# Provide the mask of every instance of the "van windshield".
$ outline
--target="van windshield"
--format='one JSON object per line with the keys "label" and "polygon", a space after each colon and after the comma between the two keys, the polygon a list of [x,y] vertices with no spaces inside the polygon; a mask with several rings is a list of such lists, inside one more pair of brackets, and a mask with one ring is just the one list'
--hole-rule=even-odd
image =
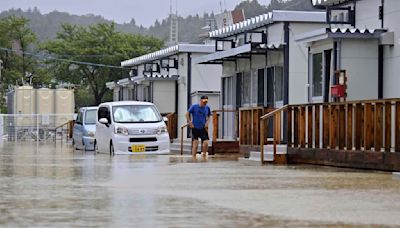
{"label": "van windshield", "polygon": [[96,124],[96,114],[97,110],[93,109],[94,110],[87,110],[85,114],[85,125],[92,125]]}
{"label": "van windshield", "polygon": [[154,106],[150,105],[123,105],[119,106],[114,106],[113,109],[113,117],[115,122],[118,123],[141,123],[158,122],[162,121],[161,116]]}

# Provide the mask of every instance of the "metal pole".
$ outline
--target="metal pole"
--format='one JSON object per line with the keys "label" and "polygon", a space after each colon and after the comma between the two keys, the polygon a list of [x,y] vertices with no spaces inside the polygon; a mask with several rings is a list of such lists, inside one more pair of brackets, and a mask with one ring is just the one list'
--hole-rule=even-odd
{"label": "metal pole", "polygon": [[37,143],[37,148],[38,150],[39,142],[39,114],[37,114],[37,120],[36,118],[37,124],[36,123],[37,127],[36,125],[37,128],[37,141],[36,139]]}

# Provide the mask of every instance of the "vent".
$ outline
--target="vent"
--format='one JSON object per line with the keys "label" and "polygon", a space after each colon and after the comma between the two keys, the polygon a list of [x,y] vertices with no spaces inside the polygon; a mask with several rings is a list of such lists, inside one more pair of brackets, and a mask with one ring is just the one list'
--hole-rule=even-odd
{"label": "vent", "polygon": [[157,140],[157,138],[153,137],[149,137],[147,138],[130,138],[130,142],[156,142]]}

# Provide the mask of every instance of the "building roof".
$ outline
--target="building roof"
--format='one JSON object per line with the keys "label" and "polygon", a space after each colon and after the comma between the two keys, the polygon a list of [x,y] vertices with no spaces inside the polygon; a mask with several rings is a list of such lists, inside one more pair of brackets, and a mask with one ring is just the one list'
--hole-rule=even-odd
{"label": "building roof", "polygon": [[158,51],[144,55],[128,60],[121,62],[121,66],[124,67],[131,67],[139,65],[145,63],[151,62],[155,60],[159,60],[163,58],[181,53],[210,53],[215,51],[215,46],[213,45],[195,44],[179,44],[177,45],[162,49]]}
{"label": "building roof", "polygon": [[242,22],[236,23],[230,26],[220,29],[209,32],[209,38],[223,38],[231,36],[248,31],[259,28],[266,25],[278,22],[307,22],[322,23],[326,22],[326,12],[300,11],[287,11],[275,10],[265,14],[250,18]]}
{"label": "building roof", "polygon": [[349,2],[352,0],[312,0],[313,7],[314,6],[327,6],[340,4]]}
{"label": "building roof", "polygon": [[381,29],[368,29],[348,28],[324,28],[301,34],[295,37],[296,42],[310,42],[332,38],[362,39],[379,39],[381,34],[387,30]]}

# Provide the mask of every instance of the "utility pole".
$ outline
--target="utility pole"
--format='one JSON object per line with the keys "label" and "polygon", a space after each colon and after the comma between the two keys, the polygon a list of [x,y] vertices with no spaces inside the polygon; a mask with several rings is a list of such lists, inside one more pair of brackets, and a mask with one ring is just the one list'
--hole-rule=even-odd
{"label": "utility pole", "polygon": [[178,19],[177,4],[177,0],[176,3],[176,10],[175,14],[173,13],[172,6],[172,0],[171,0],[170,5],[170,34],[169,45],[173,45],[178,44],[179,40],[178,39],[179,32]]}
{"label": "utility pole", "polygon": [[0,58],[0,108],[3,107],[3,90],[4,86],[2,78],[2,76],[3,62]]}

